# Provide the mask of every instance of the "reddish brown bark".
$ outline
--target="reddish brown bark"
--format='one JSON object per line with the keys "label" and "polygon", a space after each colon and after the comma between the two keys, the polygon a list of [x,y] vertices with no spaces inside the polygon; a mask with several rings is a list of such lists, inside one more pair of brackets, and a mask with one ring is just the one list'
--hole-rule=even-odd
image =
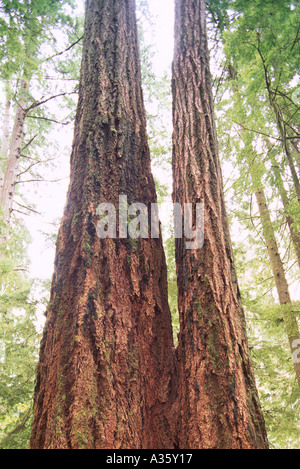
{"label": "reddish brown bark", "polygon": [[180,448],[264,448],[268,446],[265,428],[251,366],[245,330],[245,323],[235,270],[224,200],[213,110],[206,29],[205,0],[176,0],[175,52],[173,70],[173,110],[174,121],[173,154],[174,202],[185,203],[204,203],[205,221],[205,242],[202,249],[191,251],[186,249],[185,240],[177,240],[176,246],[180,323],[181,328],[178,348],[179,370],[179,398],[180,418],[178,434]]}
{"label": "reddish brown bark", "polygon": [[129,203],[142,202],[148,206],[155,201],[155,188],[150,168],[150,156],[147,142],[145,113],[142,94],[134,0],[87,0],[87,8],[79,98],[71,163],[71,178],[65,211],[59,232],[51,296],[41,348],[35,397],[34,416],[30,448],[173,448],[174,425],[168,413],[175,396],[171,388],[172,376],[174,372],[171,318],[167,298],[167,273],[161,238],[145,240],[115,239],[100,240],[96,234],[97,217],[96,208],[102,202],[112,202],[117,208],[119,194],[127,194]]}

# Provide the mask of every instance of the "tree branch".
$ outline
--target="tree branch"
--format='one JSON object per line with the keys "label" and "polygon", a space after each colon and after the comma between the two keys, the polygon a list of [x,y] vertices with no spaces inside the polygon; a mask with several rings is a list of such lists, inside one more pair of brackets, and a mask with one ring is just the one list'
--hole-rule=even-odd
{"label": "tree branch", "polygon": [[81,37],[69,46],[69,47],[62,51],[53,55],[54,56],[49,57],[43,60],[45,61],[45,62],[53,59],[54,58],[64,54],[64,53],[69,51],[70,50],[75,46],[82,40],[84,36],[81,36]]}

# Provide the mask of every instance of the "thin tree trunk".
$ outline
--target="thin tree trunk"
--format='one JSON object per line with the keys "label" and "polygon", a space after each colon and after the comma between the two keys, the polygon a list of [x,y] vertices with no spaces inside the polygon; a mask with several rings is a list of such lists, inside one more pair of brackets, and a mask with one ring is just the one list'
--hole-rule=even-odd
{"label": "thin tree trunk", "polygon": [[109,448],[174,448],[174,419],[170,414],[176,395],[171,386],[174,375],[174,359],[171,319],[167,297],[167,271],[161,239],[98,239],[96,229],[99,218],[96,213],[98,204],[108,201],[118,208],[119,194],[128,195],[128,203],[141,202],[148,206],[156,201],[155,188],[150,167],[150,155],[147,141],[145,113],[142,94],[134,0],[88,0],[86,4],[86,20],[79,97],[71,162],[71,178],[66,207],[59,233],[50,303],[47,310],[47,320],[41,347],[35,396],[34,417],[31,439],[31,448]]}
{"label": "thin tree trunk", "polygon": [[[299,329],[296,317],[292,310],[291,299],[283,265],[279,251],[272,223],[264,191],[262,186],[255,194],[260,213],[260,217],[263,229],[264,237],[268,252],[272,271],[275,282],[280,304],[289,306],[283,316],[283,317],[292,355],[295,350],[295,341],[299,341],[300,337]],[[300,387],[300,364],[294,362],[294,367],[299,387]]]}
{"label": "thin tree trunk", "polygon": [[1,143],[0,154],[1,165],[0,166],[0,192],[1,194],[3,183],[4,173],[2,170],[3,165],[3,161],[6,162],[8,154],[10,138],[10,113],[11,103],[9,99],[7,99],[6,102],[3,117],[2,139]]}
{"label": "thin tree trunk", "polygon": [[280,110],[276,102],[276,98],[271,90],[271,86],[266,77],[267,88],[271,107],[273,109],[279,134],[282,140],[283,149],[285,153],[291,173],[295,190],[299,204],[300,202],[300,183],[298,175],[295,167],[293,155],[287,138],[287,134],[284,122],[283,121]]}
{"label": "thin tree trunk", "polygon": [[[255,192],[256,199],[258,204],[265,242],[268,252],[271,267],[279,299],[280,305],[289,305],[289,307],[283,316],[292,356],[295,348],[294,343],[299,337],[299,329],[296,317],[292,311],[291,299],[283,265],[277,243],[262,183],[259,174],[255,172],[252,164],[248,164],[251,177],[253,184],[258,188]],[[280,171],[272,154],[272,148],[270,143],[266,138],[265,142],[268,148],[277,185],[284,207],[287,222],[289,226],[292,240],[299,263],[300,261],[300,238],[294,227],[294,220],[288,213],[288,208],[289,202]],[[229,75],[233,85],[234,96],[235,100],[239,101],[239,92],[237,84],[235,83],[236,75],[234,68],[230,64],[229,69]],[[245,144],[245,153],[252,155],[252,161],[257,161],[253,154],[253,149],[247,138],[245,129],[241,129]],[[299,378],[299,372],[300,366],[294,362],[294,367],[298,383],[300,383]]]}
{"label": "thin tree trunk", "polygon": [[198,250],[186,250],[185,239],[176,240],[176,252],[180,321],[180,330],[178,351],[179,369],[179,400],[180,416],[178,434],[179,448],[268,448],[265,427],[249,357],[248,345],[245,333],[245,323],[235,270],[225,207],[213,109],[206,27],[205,0],[176,0],[175,52],[173,70],[173,116],[174,124],[173,147],[173,199],[177,204],[204,202],[205,222],[205,240],[203,248]]}
{"label": "thin tree trunk", "polygon": [[285,218],[289,227],[292,242],[299,266],[300,268],[300,235],[295,223],[295,221],[289,210],[290,203],[288,194],[285,188],[280,169],[277,162],[272,154],[272,146],[270,142],[266,140],[266,144],[269,151],[270,159],[272,166],[272,170],[274,174],[276,181],[276,185],[284,208]]}
{"label": "thin tree trunk", "polygon": [[282,113],[276,101],[276,94],[272,90],[272,85],[271,81],[265,60],[259,47],[258,50],[262,63],[264,71],[266,87],[268,95],[270,106],[274,113],[275,118],[275,122],[277,126],[280,138],[281,138],[282,142],[283,149],[286,156],[292,177],[295,190],[299,202],[300,204],[300,183],[298,175],[295,167],[294,160],[288,140],[288,137],[285,123],[283,118]]}
{"label": "thin tree trunk", "polygon": [[26,110],[25,110],[27,101],[23,94],[27,87],[27,83],[24,79],[21,84],[21,94],[20,101],[17,106],[11,138],[7,162],[0,197],[0,202],[3,212],[3,219],[7,226],[9,226],[11,216],[13,201],[15,190],[15,185],[17,177],[17,173],[19,162],[21,146],[23,141],[25,120],[26,116]]}

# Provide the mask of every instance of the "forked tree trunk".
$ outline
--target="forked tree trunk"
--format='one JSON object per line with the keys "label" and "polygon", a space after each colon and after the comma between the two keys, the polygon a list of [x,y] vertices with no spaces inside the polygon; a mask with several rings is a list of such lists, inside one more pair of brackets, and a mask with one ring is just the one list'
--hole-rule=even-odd
{"label": "forked tree trunk", "polygon": [[265,427],[249,357],[244,318],[236,276],[225,208],[213,110],[206,27],[205,0],[176,0],[175,52],[173,70],[173,113],[174,121],[173,154],[174,202],[185,203],[204,203],[205,229],[205,243],[201,250],[186,250],[185,239],[176,241],[176,246],[180,323],[181,329],[178,348],[179,370],[180,419],[178,435],[180,448],[268,448]]}
{"label": "forked tree trunk", "polygon": [[98,239],[96,228],[99,218],[96,214],[97,206],[103,202],[110,202],[118,209],[119,194],[128,195],[128,203],[139,202],[149,205],[156,201],[155,188],[151,171],[142,91],[134,0],[88,0],[86,4],[86,20],[79,97],[71,162],[71,178],[66,207],[59,232],[51,296],[39,360],[31,441],[31,448],[173,448],[174,425],[168,411],[175,399],[171,386],[174,370],[172,329],[167,297],[167,272],[161,237],[157,239]]}

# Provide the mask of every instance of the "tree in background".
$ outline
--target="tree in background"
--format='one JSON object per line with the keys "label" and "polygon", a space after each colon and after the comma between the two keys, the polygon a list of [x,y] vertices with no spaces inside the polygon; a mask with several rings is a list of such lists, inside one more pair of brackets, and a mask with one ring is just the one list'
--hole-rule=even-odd
{"label": "tree in background", "polygon": [[[0,30],[2,34],[1,45],[1,56],[0,79],[4,85],[5,101],[1,147],[0,184],[0,200],[5,224],[9,226],[13,207],[15,190],[18,179],[42,161],[33,155],[24,154],[37,138],[45,132],[51,121],[51,116],[46,117],[41,111],[49,101],[70,95],[74,92],[61,91],[47,97],[43,95],[39,100],[33,96],[38,91],[49,92],[49,80],[46,74],[43,75],[45,62],[53,62],[56,56],[55,35],[55,28],[60,29],[63,37],[63,30],[68,39],[77,34],[78,28],[77,21],[72,18],[67,11],[73,5],[72,1],[55,2],[48,0],[16,2],[11,0],[2,0],[0,6]],[[36,125],[29,124],[25,130],[27,120],[39,119],[39,135],[30,133]],[[10,132],[10,115],[13,110],[13,122],[12,129]],[[53,52],[51,56],[45,57],[44,49]],[[22,168],[24,162],[28,163],[26,170]],[[80,41],[76,38],[75,45]],[[49,73],[49,65],[46,72]],[[60,85],[64,82],[60,79]]]}
{"label": "tree in background", "polygon": [[[51,157],[43,157],[47,152],[47,136],[59,117],[59,111],[54,117],[46,106],[49,101],[65,98],[64,105],[71,117],[73,103],[67,97],[72,93],[64,84],[73,81],[76,74],[76,56],[72,46],[78,31],[77,20],[70,17],[64,9],[69,2],[42,1],[38,2],[22,2],[2,1],[0,5],[1,53],[0,81],[4,100],[0,154],[1,228],[0,236],[1,242],[0,265],[1,293],[0,302],[0,341],[4,351],[3,361],[0,366],[0,448],[28,448],[32,417],[32,399],[35,381],[40,337],[37,324],[37,311],[47,296],[45,288],[38,279],[31,279],[28,273],[29,262],[26,253],[30,240],[29,232],[21,220],[24,215],[37,212],[34,209],[34,201],[28,199],[23,190],[23,184],[33,181],[44,181],[36,167],[45,166],[53,161],[55,143],[51,141]],[[62,51],[57,49],[71,40],[70,52],[74,60],[70,68],[61,59]],[[57,31],[56,27],[60,30],[61,38],[58,45],[55,38]]]}

